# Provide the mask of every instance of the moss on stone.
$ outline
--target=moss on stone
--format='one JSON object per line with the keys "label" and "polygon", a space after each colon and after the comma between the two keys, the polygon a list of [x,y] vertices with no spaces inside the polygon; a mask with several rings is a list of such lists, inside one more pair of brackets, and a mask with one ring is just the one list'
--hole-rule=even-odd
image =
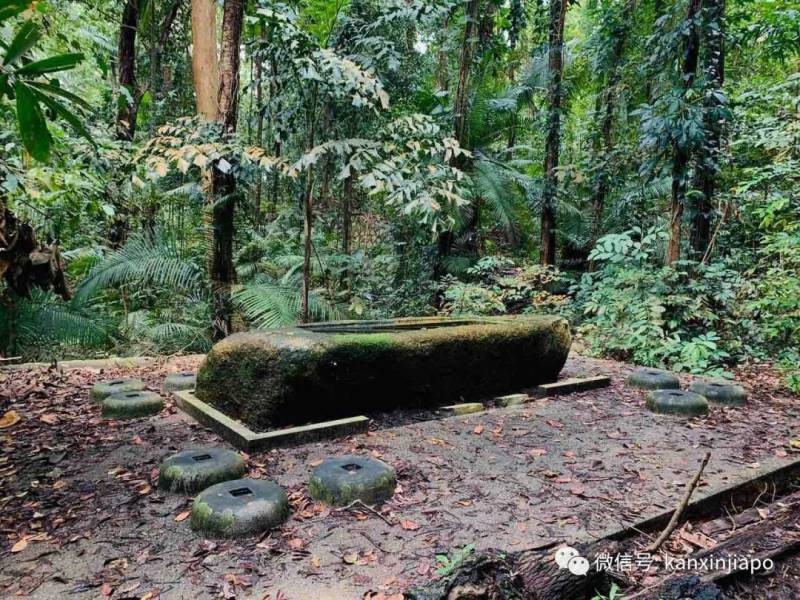
{"label": "moss on stone", "polygon": [[99,402],[111,395],[119,393],[142,391],[145,389],[145,383],[138,379],[129,379],[121,378],[114,380],[100,382],[94,385],[90,391],[90,399]]}
{"label": "moss on stone", "polygon": [[167,392],[190,390],[194,389],[196,382],[196,374],[192,372],[182,372],[180,373],[174,373],[167,376],[162,385],[162,389]]}
{"label": "moss on stone", "polygon": [[703,415],[708,413],[708,401],[702,396],[693,392],[670,389],[664,389],[662,390],[654,390],[648,393],[646,400],[646,404],[649,409],[654,412],[664,414],[691,416]]}
{"label": "moss on stone", "polygon": [[396,487],[396,475],[394,469],[382,461],[372,458],[353,455],[348,455],[327,460],[315,468],[309,480],[309,494],[314,499],[333,506],[344,506],[358,500],[368,504],[382,503],[393,495]]}
{"label": "moss on stone", "polygon": [[555,380],[566,359],[572,341],[567,323],[563,318],[547,316],[524,316],[475,319],[430,318],[318,324],[288,329],[235,334],[216,344],[199,369],[195,393],[200,399],[257,430],[315,420],[337,418],[403,406],[436,406],[459,400],[476,399]]}
{"label": "moss on stone", "polygon": [[160,412],[164,405],[163,399],[157,394],[153,392],[141,391],[113,394],[101,402],[102,410],[102,417],[110,419],[127,419],[138,418],[152,415]]}
{"label": "moss on stone", "polygon": [[223,448],[199,447],[177,453],[167,458],[162,462],[159,473],[158,487],[163,490],[174,492],[190,494],[198,492],[219,482],[241,478],[247,471],[246,463],[239,453]]}
{"label": "moss on stone", "polygon": [[638,388],[650,390],[679,389],[681,387],[679,378],[674,373],[660,369],[650,368],[639,368],[632,373],[628,379],[628,384]]}
{"label": "moss on stone", "polygon": [[235,538],[262,533],[282,523],[289,515],[290,509],[286,492],[274,482],[249,479],[237,479],[219,483],[208,488],[196,496],[192,506],[191,527],[209,537],[222,538]]}
{"label": "moss on stone", "polygon": [[732,406],[744,406],[747,402],[747,394],[745,390],[742,386],[724,381],[701,381],[693,383],[690,387],[690,390],[703,396],[710,402]]}

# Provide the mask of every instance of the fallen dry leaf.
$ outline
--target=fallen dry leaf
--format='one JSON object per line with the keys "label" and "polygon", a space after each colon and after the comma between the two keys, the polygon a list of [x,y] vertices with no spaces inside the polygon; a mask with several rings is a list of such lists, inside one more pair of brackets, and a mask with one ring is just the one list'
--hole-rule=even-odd
{"label": "fallen dry leaf", "polygon": [[12,410],[6,412],[0,420],[0,428],[7,428],[11,427],[20,421],[21,419],[17,412]]}
{"label": "fallen dry leaf", "polygon": [[484,430],[484,428],[482,425],[478,425],[473,429],[473,433],[480,435]]}
{"label": "fallen dry leaf", "polygon": [[47,413],[40,415],[39,420],[47,424],[53,425],[59,422],[58,416],[54,413]]}
{"label": "fallen dry leaf", "polygon": [[416,530],[420,528],[420,525],[412,521],[408,520],[401,520],[400,523],[402,529],[407,530],[412,530],[410,531]]}
{"label": "fallen dry leaf", "polygon": [[185,511],[180,513],[176,516],[174,520],[178,522],[184,521],[186,519],[191,515],[191,511]]}
{"label": "fallen dry leaf", "polygon": [[13,545],[11,549],[11,553],[17,553],[23,551],[27,547],[28,543],[27,538],[22,538]]}

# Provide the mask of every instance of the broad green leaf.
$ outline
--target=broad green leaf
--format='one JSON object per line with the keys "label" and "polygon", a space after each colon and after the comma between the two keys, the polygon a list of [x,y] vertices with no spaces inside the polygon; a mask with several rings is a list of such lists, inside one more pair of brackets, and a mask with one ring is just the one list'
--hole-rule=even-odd
{"label": "broad green leaf", "polygon": [[87,102],[78,96],[58,86],[46,83],[30,81],[28,85],[37,89],[48,93],[52,95],[60,96],[81,107],[87,110],[91,110],[92,108]]}
{"label": "broad green leaf", "polygon": [[72,128],[80,135],[89,141],[92,145],[97,147],[90,133],[81,121],[80,118],[68,109],[61,103],[47,95],[34,89],[30,90],[39,101],[43,103],[69,123]]}
{"label": "broad green leaf", "polygon": [[32,4],[32,0],[0,0],[0,23],[10,18],[19,14],[27,9]]}
{"label": "broad green leaf", "polygon": [[39,27],[31,21],[27,21],[19,29],[9,45],[2,64],[7,65],[15,62],[34,46],[41,37],[41,31]]}
{"label": "broad green leaf", "polygon": [[35,75],[60,71],[72,69],[85,59],[83,53],[66,53],[31,62],[16,70],[16,75]]}
{"label": "broad green leaf", "polygon": [[21,138],[26,150],[36,159],[43,162],[49,159],[51,139],[42,110],[32,90],[23,82],[17,81],[15,87],[17,117]]}

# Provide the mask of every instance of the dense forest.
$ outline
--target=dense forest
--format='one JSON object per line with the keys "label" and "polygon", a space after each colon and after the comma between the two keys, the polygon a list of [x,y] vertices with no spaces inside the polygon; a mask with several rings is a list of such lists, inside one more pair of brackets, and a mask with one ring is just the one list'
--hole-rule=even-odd
{"label": "dense forest", "polygon": [[0,0],[0,322],[0,355],[30,359],[202,352],[230,332],[310,321],[421,315],[556,313],[569,317],[584,353],[647,365],[721,376],[741,361],[774,359],[795,391],[800,387],[800,12],[792,0],[548,0],[304,0],[283,3],[270,0]]}

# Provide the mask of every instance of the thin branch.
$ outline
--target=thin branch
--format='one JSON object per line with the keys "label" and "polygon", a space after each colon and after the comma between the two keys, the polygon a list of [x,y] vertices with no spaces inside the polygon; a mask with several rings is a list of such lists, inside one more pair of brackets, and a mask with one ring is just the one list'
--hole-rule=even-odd
{"label": "thin branch", "polygon": [[711,452],[706,452],[699,468],[693,479],[688,486],[686,491],[680,503],[673,514],[667,526],[653,543],[646,548],[647,553],[655,553],[676,528],[679,521],[689,502],[694,491],[698,485],[703,472],[711,457]]}

